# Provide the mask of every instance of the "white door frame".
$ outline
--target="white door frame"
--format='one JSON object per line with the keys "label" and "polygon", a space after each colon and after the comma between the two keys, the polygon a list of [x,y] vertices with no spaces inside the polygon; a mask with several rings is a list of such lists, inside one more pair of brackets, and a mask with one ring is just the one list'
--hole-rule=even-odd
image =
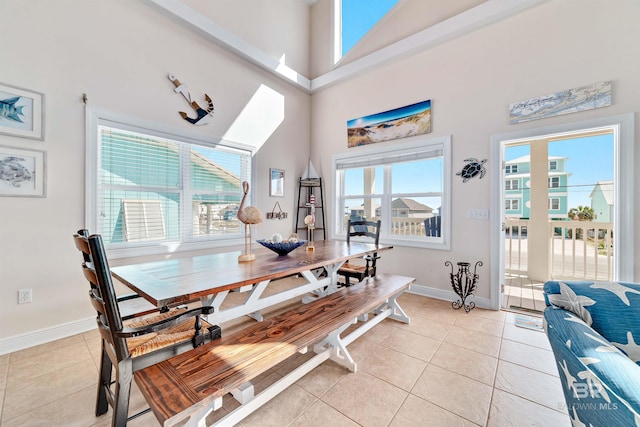
{"label": "white door frame", "polygon": [[501,288],[504,276],[504,240],[502,236],[503,207],[503,168],[504,152],[501,142],[508,141],[513,142],[557,134],[583,133],[587,129],[614,128],[614,179],[616,184],[614,191],[614,224],[625,233],[617,232],[614,241],[614,253],[618,262],[614,262],[613,280],[634,281],[634,223],[633,219],[635,170],[634,159],[634,112],[619,115],[530,129],[507,133],[492,135],[490,139],[491,179],[491,205],[493,214],[490,219],[491,237],[490,241],[491,257],[491,309],[498,310],[503,306]]}

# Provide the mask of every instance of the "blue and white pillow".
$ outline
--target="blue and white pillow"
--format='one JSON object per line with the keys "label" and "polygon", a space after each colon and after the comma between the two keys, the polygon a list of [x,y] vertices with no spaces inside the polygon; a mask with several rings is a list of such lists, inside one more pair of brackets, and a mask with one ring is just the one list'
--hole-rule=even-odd
{"label": "blue and white pillow", "polygon": [[624,352],[631,360],[640,366],[640,284],[617,282],[549,281],[544,285],[545,297],[550,304],[563,308],[574,313],[618,348]]}

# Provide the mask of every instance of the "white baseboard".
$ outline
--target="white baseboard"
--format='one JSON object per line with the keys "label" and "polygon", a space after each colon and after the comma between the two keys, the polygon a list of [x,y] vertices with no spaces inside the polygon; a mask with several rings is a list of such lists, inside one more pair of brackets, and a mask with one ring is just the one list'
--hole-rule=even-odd
{"label": "white baseboard", "polygon": [[35,331],[0,339],[0,355],[6,354],[21,350],[38,345],[47,343],[91,330],[96,328],[95,316],[75,321],[57,325]]}
{"label": "white baseboard", "polygon": [[[407,292],[436,299],[452,302],[459,299],[458,295],[451,290],[446,290],[413,284]],[[490,309],[491,305],[491,302],[489,298],[479,297],[474,295],[466,301],[474,301],[477,307],[485,309]]]}

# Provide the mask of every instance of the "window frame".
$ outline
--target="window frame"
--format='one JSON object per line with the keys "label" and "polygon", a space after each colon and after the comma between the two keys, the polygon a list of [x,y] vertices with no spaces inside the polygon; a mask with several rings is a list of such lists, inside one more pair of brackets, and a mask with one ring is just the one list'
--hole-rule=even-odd
{"label": "window frame", "polygon": [[[330,212],[331,224],[331,235],[332,239],[346,240],[346,232],[342,230],[341,223],[344,214],[342,210],[343,182],[338,177],[339,170],[337,163],[343,161],[349,161],[380,158],[386,154],[395,155],[402,152],[421,151],[434,151],[439,145],[442,151],[443,163],[441,218],[441,238],[430,238],[426,236],[417,236],[395,235],[390,234],[390,223],[383,220],[380,238],[380,242],[399,246],[424,248],[442,250],[450,250],[451,240],[451,135],[436,137],[428,137],[421,135],[402,139],[402,142],[372,144],[355,148],[346,153],[334,155],[332,159],[332,200],[336,202]],[[390,182],[385,181],[385,187],[381,193],[382,205],[382,215],[388,217],[391,209],[391,199],[392,191]],[[392,166],[392,163],[385,166]]]}
{"label": "window frame", "polygon": [[[343,54],[343,0],[332,0],[331,4],[332,10],[332,32],[331,43],[332,47],[331,52],[331,63],[335,69],[340,64],[342,60],[351,50],[348,51]],[[366,37],[372,29],[379,25],[381,21],[385,20],[393,10],[397,8],[399,4],[402,0],[396,0],[396,3],[381,17],[371,26],[367,32],[360,37],[353,47],[358,46],[362,40]]]}
{"label": "window frame", "polygon": [[513,174],[518,173],[518,164],[511,164],[505,166],[505,174]]}
{"label": "window frame", "polygon": [[[92,233],[97,232],[98,198],[99,173],[100,169],[99,160],[99,126],[111,126],[121,130],[141,133],[152,136],[174,140],[181,143],[212,148],[219,146],[246,151],[252,160],[256,154],[254,147],[225,140],[218,137],[212,137],[167,127],[153,122],[105,110],[87,107],[85,118],[85,147],[85,227]],[[171,253],[208,248],[234,246],[244,243],[242,226],[240,232],[224,236],[204,237],[175,241],[146,241],[108,246],[106,250],[110,258],[124,258],[128,257]],[[255,179],[255,162],[251,161],[249,172],[250,177],[249,181],[252,187]],[[187,190],[191,195],[193,191],[180,188],[181,200]],[[252,191],[250,204],[253,205],[254,194]]]}
{"label": "window frame", "polygon": [[[516,198],[506,198],[505,201],[505,211],[520,211],[520,206],[519,208],[520,203],[520,199]],[[506,207],[507,202],[509,204],[509,208]],[[512,206],[516,205],[515,206],[515,207]]]}
{"label": "window frame", "polygon": [[[554,188],[560,188],[560,177],[558,176],[550,176],[552,177],[548,177],[548,187],[549,189]],[[555,181],[557,185],[554,185],[554,181]]]}
{"label": "window frame", "polygon": [[[505,182],[505,191],[516,190],[520,190],[519,183],[519,179],[515,178],[513,179],[506,179]],[[515,189],[513,185],[513,184],[515,181]]]}
{"label": "window frame", "polygon": [[[558,197],[549,197],[548,200],[548,210],[555,211],[560,210],[560,198]],[[554,208],[554,201],[557,206],[557,207]]]}

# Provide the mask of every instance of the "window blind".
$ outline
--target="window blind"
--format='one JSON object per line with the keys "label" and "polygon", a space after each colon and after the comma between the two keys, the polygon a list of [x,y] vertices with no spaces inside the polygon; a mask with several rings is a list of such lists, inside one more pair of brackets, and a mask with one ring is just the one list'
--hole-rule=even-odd
{"label": "window blind", "polygon": [[432,145],[423,149],[417,148],[409,150],[405,150],[390,152],[382,152],[369,155],[350,158],[336,159],[336,170],[367,167],[386,165],[440,157],[443,157],[443,147],[439,145]]}
{"label": "window blind", "polygon": [[144,129],[136,130],[130,124],[122,127],[98,124],[98,172],[96,193],[97,227],[107,245],[137,243],[156,244],[161,241],[177,242],[228,235],[240,236],[241,230],[234,215],[242,195],[241,181],[251,178],[251,151],[223,145],[202,145],[181,141],[174,135],[163,137],[154,131],[147,134]]}

